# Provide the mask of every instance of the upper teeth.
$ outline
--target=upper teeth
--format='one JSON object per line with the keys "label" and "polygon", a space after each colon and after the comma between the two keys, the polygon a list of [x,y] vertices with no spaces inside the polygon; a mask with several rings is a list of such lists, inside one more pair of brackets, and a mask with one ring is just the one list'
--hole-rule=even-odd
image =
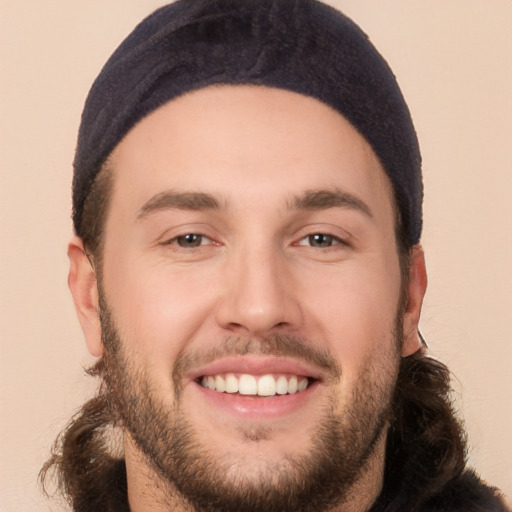
{"label": "upper teeth", "polygon": [[308,379],[304,377],[279,375],[277,378],[270,374],[257,377],[249,374],[242,374],[238,377],[232,373],[228,373],[224,375],[204,376],[201,381],[202,386],[219,392],[234,393],[238,393],[246,395],[273,396],[277,394],[281,395],[288,394],[293,394],[305,390],[308,385]]}

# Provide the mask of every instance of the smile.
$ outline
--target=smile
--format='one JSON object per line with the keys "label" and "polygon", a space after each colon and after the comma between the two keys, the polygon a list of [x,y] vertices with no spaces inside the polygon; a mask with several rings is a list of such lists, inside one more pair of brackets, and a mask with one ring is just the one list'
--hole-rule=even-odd
{"label": "smile", "polygon": [[232,373],[204,376],[199,381],[203,387],[221,393],[237,393],[241,395],[269,397],[277,395],[289,395],[299,393],[307,389],[310,383],[309,378],[296,375],[278,375],[268,374],[259,376],[248,374],[243,374],[237,375]]}

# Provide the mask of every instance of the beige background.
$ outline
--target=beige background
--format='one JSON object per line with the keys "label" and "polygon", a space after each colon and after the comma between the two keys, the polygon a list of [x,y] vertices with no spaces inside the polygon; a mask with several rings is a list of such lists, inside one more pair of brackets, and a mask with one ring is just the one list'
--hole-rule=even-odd
{"label": "beige background", "polygon": [[[424,243],[428,259],[430,284],[421,324],[433,353],[448,363],[458,379],[454,385],[461,396],[459,403],[467,421],[472,451],[470,459],[484,477],[512,496],[512,326],[512,156],[512,70],[512,2],[508,0],[341,0],[334,2],[361,25],[384,54],[397,74],[415,119],[423,151],[426,195]],[[55,435],[92,388],[81,368],[89,362],[66,284],[67,265],[66,244],[71,234],[70,209],[71,163],[80,113],[87,90],[106,58],[139,19],[163,3],[156,0],[72,0],[18,1],[0,0],[1,101],[0,122],[0,335],[1,339],[0,398],[0,512],[36,512],[59,509],[39,496],[35,477]]]}

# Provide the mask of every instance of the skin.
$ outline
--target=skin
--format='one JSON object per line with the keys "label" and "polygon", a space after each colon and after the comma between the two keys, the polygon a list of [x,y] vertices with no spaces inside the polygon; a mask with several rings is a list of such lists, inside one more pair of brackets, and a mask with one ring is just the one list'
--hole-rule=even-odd
{"label": "skin", "polygon": [[[212,454],[236,468],[227,480],[241,474],[247,479],[287,459],[308,453],[321,414],[334,396],[334,415],[350,407],[350,396],[370,362],[374,380],[393,383],[396,357],[409,355],[419,349],[417,329],[426,282],[423,252],[419,245],[412,248],[407,301],[402,319],[404,343],[397,351],[393,328],[400,300],[401,280],[395,237],[395,210],[391,184],[370,146],[341,115],[314,99],[286,91],[251,86],[223,86],[199,90],[172,101],[152,113],[132,129],[109,157],[116,178],[106,225],[102,275],[103,291],[123,343],[124,356],[145,371],[158,399],[170,409],[179,401],[183,413]],[[222,404],[193,380],[208,366],[199,355],[219,347],[228,338],[250,340],[255,344],[276,333],[296,337],[335,360],[341,374],[333,379],[316,363],[306,364],[297,357],[250,353],[244,357],[219,354],[213,362],[240,370],[283,365],[292,373],[296,367],[316,378],[315,383],[294,406],[265,405],[264,399],[249,398]],[[70,268],[69,283],[89,350],[95,357],[104,355],[98,312],[98,281],[79,238],[75,237],[69,245]],[[124,435],[130,502],[133,512],[158,511],[158,488],[151,487],[156,475],[129,434]],[[381,489],[385,438],[383,434],[341,510],[366,510]],[[197,362],[178,382],[179,398],[170,375],[175,361],[184,354],[196,357]],[[327,191],[331,207],[306,206],[304,199],[310,191]],[[203,234],[199,246],[184,246],[186,234]],[[312,234],[329,234],[323,245],[315,246]],[[182,193],[208,194],[192,201]],[[256,441],[250,439],[254,432],[265,433]]]}

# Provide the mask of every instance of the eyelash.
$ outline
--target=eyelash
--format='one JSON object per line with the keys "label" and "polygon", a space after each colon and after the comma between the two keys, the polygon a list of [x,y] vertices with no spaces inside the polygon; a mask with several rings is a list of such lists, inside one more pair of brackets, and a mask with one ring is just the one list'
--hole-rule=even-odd
{"label": "eyelash", "polygon": [[[192,233],[186,233],[182,235],[179,235],[165,242],[164,245],[175,245],[183,249],[196,249],[206,244],[202,243],[206,240],[208,240],[212,243],[214,243],[208,236],[200,233],[196,233],[190,232]],[[199,245],[185,245],[187,244],[182,245],[179,241],[185,241],[189,237],[193,237],[199,239]]]}
{"label": "eyelash", "polygon": [[[313,248],[324,249],[329,249],[335,246],[348,246],[347,242],[339,237],[328,233],[322,232],[315,232],[307,235],[300,239],[295,245],[304,246],[309,246]],[[329,245],[322,247],[315,247],[313,244],[316,242],[321,244],[323,240],[314,240],[320,238],[327,239]],[[303,243],[304,241],[308,241],[308,244]]]}
{"label": "eyelash", "polygon": [[[300,246],[307,246],[318,249],[329,249],[337,245],[346,246],[350,245],[346,241],[334,235],[323,232],[315,232],[305,236],[293,245]],[[174,245],[186,250],[195,249],[208,244],[203,242],[208,240],[212,243],[215,244],[208,236],[200,233],[194,233],[192,232],[181,235],[179,235],[165,242],[164,245]],[[327,246],[315,246],[314,243],[327,243]],[[187,240],[199,243],[190,245],[186,243]]]}

